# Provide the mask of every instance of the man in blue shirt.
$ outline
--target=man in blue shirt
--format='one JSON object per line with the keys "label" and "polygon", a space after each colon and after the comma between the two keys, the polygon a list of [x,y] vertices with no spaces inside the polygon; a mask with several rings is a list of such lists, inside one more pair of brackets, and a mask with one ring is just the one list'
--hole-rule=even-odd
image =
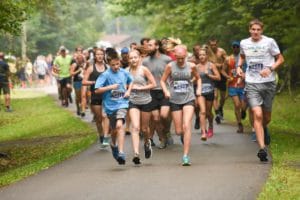
{"label": "man in blue shirt", "polygon": [[113,52],[112,54],[108,56],[108,63],[110,66],[110,68],[99,76],[95,84],[95,93],[103,93],[103,103],[104,109],[108,117],[110,122],[110,126],[112,130],[111,137],[111,147],[113,156],[119,164],[125,164],[124,142],[125,138],[125,130],[123,125],[125,121],[126,116],[129,103],[129,98],[132,86],[132,78],[129,72],[122,68],[120,68],[121,64],[120,59],[117,53]]}

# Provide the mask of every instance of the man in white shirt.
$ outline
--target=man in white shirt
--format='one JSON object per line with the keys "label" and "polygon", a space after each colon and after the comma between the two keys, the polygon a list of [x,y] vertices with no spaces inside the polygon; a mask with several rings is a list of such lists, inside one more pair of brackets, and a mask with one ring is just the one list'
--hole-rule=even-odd
{"label": "man in white shirt", "polygon": [[241,41],[240,48],[240,57],[237,70],[238,75],[242,75],[243,71],[241,66],[246,60],[247,68],[245,73],[246,88],[245,86],[246,95],[254,117],[254,126],[258,142],[260,149],[257,155],[262,162],[268,161],[267,155],[266,146],[270,144],[270,137],[268,131],[267,126],[271,119],[272,104],[275,94],[276,89],[275,72],[284,61],[284,59],[274,39],[262,35],[263,31],[263,23],[256,19],[250,22],[249,27],[250,37]]}

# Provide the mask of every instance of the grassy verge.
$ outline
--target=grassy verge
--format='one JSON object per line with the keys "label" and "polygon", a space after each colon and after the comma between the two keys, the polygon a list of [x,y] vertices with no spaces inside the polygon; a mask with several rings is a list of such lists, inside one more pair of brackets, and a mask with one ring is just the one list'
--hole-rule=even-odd
{"label": "grassy verge", "polygon": [[[275,97],[273,106],[272,121],[269,126],[272,140],[270,147],[273,161],[272,168],[267,181],[258,198],[260,200],[270,200],[268,199],[277,200],[285,199],[294,200],[299,199],[300,195],[300,119],[300,99],[296,102],[289,96],[286,94],[280,94]],[[233,106],[230,99],[227,100],[225,109],[226,119],[234,123],[235,119],[232,110]],[[248,120],[244,122],[249,128],[249,124]]]}
{"label": "grassy verge", "polygon": [[4,152],[8,154],[10,158],[0,158],[0,186],[6,185],[38,172],[51,166],[81,151],[86,148],[95,141],[96,135],[93,129],[79,119],[73,117],[71,113],[60,108],[54,103],[52,98],[41,94],[27,92],[17,91],[13,95],[12,106],[15,112],[9,113],[4,112],[2,107],[0,113],[0,152]]}

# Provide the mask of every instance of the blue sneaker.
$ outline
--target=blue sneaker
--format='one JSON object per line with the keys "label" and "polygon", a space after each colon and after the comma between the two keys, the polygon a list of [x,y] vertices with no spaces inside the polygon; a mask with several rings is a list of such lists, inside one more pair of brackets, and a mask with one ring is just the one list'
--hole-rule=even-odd
{"label": "blue sneaker", "polygon": [[256,142],[257,141],[256,137],[256,133],[253,131],[251,135],[251,141]]}
{"label": "blue sneaker", "polygon": [[182,166],[190,166],[191,165],[190,160],[190,158],[189,157],[185,155],[184,157],[183,155],[182,162]]}
{"label": "blue sneaker", "polygon": [[271,139],[269,132],[267,127],[264,127],[264,139],[265,145],[270,145]]}
{"label": "blue sneaker", "polygon": [[120,165],[124,165],[126,161],[125,154],[125,153],[120,152],[119,151],[117,160],[119,164]]}
{"label": "blue sneaker", "polygon": [[118,160],[119,150],[118,151],[118,146],[113,146],[111,143],[110,147],[111,145],[112,154],[115,160]]}

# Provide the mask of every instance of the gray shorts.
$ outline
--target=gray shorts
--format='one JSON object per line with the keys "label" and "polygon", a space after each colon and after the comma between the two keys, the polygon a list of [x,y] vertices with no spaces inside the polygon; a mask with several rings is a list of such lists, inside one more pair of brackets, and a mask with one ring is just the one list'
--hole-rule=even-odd
{"label": "gray shorts", "polygon": [[117,120],[122,120],[124,125],[125,121],[125,120],[127,113],[127,109],[125,108],[121,109],[120,109],[115,112],[115,113],[108,115],[110,125],[111,129],[115,129],[116,127]]}
{"label": "gray shorts", "polygon": [[276,91],[276,85],[275,80],[274,82],[258,83],[246,83],[246,85],[245,90],[248,102],[250,107],[252,108],[257,106],[261,106],[264,110],[271,112],[272,110],[272,105],[273,101]]}

